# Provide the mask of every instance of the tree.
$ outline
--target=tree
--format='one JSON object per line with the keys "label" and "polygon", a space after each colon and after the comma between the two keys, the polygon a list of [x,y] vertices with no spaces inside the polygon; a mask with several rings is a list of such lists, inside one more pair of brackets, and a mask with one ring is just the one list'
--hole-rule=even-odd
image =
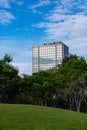
{"label": "tree", "polygon": [[18,69],[11,65],[10,64],[10,63],[12,60],[11,56],[6,54],[3,58],[3,59],[0,60],[0,101],[3,102],[10,102],[12,100],[13,96],[9,96],[13,94],[14,95],[13,93],[16,93],[14,92],[13,91],[13,87],[14,89],[15,90],[14,86],[15,88],[16,86],[15,85],[13,86],[14,83],[11,82],[14,82],[14,79],[18,78]]}
{"label": "tree", "polygon": [[10,55],[6,54],[5,54],[2,60],[3,63],[7,64],[11,62],[12,61],[12,57]]}
{"label": "tree", "polygon": [[[84,83],[83,85],[84,78],[83,80],[83,75],[86,71],[87,73],[87,64],[86,60],[82,57],[79,57],[75,55],[71,55],[71,56],[64,59],[62,65],[57,71],[57,72],[59,76],[62,75],[62,77],[66,77],[64,79],[66,80],[61,79],[61,82],[64,91],[63,90],[64,94],[63,95],[65,100],[67,100],[67,101],[70,105],[70,109],[73,110],[75,110],[79,112],[80,110],[81,104],[83,100],[85,97],[84,91],[85,85]],[[62,84],[64,82],[66,83]]]}
{"label": "tree", "polygon": [[32,91],[31,89],[32,93],[32,96],[35,102],[35,104],[41,105],[44,106],[44,105],[47,106],[52,106],[52,101],[55,89],[54,85],[52,84],[54,83],[53,80],[54,82],[53,73],[52,72],[46,71],[42,71],[38,73],[33,75],[32,78],[32,84],[33,82],[32,87]]}

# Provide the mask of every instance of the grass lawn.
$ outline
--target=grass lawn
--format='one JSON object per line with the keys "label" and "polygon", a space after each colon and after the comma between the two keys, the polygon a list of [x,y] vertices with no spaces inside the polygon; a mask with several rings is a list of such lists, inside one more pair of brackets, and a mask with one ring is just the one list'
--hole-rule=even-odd
{"label": "grass lawn", "polygon": [[18,105],[4,104],[0,104],[0,130],[87,130],[87,114],[84,114],[70,111],[66,110],[52,108],[44,107],[29,105]]}

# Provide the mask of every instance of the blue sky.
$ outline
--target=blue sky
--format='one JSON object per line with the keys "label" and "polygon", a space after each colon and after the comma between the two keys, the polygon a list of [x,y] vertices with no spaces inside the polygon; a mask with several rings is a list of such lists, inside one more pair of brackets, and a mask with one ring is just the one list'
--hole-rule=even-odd
{"label": "blue sky", "polygon": [[87,0],[0,0],[0,59],[5,55],[3,54],[8,54],[12,56],[13,58],[12,65],[17,66],[18,68],[20,73],[32,74],[32,46],[56,41],[60,41],[64,42],[68,47],[69,45],[70,53],[85,57],[86,60],[87,58]]}

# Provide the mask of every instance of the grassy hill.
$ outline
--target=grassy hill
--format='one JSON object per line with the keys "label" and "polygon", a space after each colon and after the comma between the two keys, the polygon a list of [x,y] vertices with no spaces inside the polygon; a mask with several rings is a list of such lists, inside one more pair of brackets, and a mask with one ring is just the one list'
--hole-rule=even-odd
{"label": "grassy hill", "polygon": [[86,114],[78,113],[70,111],[59,109],[43,107],[30,105],[16,105],[4,104],[0,104],[0,130],[87,130],[87,116]]}

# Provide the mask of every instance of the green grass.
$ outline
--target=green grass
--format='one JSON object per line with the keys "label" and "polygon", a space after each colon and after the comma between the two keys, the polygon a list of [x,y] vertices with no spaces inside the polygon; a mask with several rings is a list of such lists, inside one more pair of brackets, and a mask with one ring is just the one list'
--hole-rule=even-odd
{"label": "green grass", "polygon": [[66,110],[51,108],[37,106],[27,105],[16,105],[4,104],[0,104],[0,130],[87,130],[87,115],[85,114],[74,112]]}

